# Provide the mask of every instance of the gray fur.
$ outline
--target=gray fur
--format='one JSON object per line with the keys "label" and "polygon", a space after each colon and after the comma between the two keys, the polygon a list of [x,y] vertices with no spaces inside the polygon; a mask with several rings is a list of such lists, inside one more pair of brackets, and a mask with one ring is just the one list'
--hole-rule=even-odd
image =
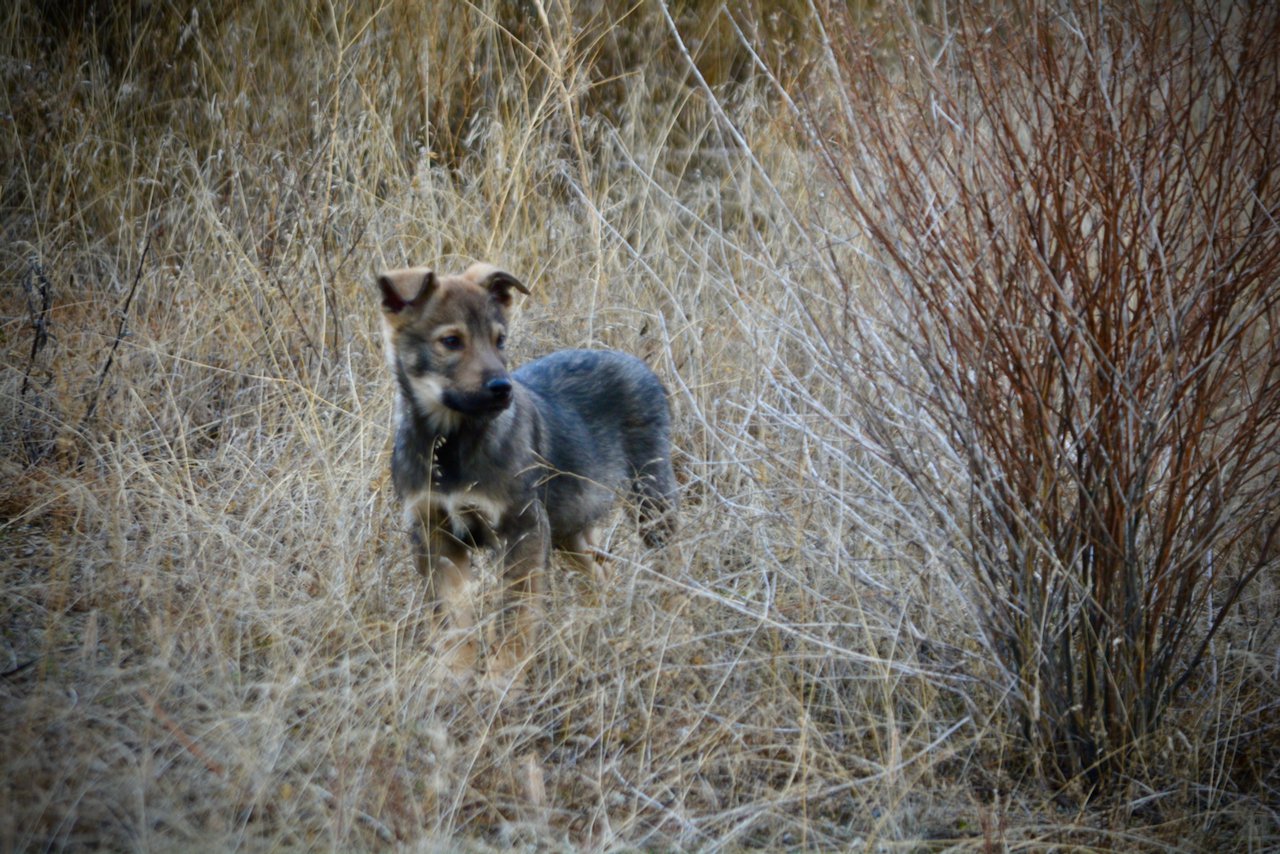
{"label": "gray fur", "polygon": [[[431,488],[441,493],[461,492],[481,484],[508,507],[517,508],[534,499],[546,509],[552,541],[559,545],[605,518],[620,493],[629,492],[646,518],[645,541],[657,547],[671,527],[676,495],[670,460],[670,420],[666,392],[660,381],[639,359],[618,351],[564,350],[525,365],[512,375],[516,388],[511,406],[495,418],[468,418],[457,431],[441,432],[412,405],[403,407],[392,458],[393,482],[402,501]],[[476,532],[476,545],[484,544],[483,532]],[[399,382],[402,395],[408,391],[407,383]]]}
{"label": "gray fur", "polygon": [[636,357],[615,351],[571,350],[556,352],[508,374],[502,350],[511,288],[527,292],[515,278],[487,265],[477,265],[458,277],[437,277],[422,269],[394,271],[380,276],[389,361],[397,386],[397,425],[391,464],[394,486],[413,524],[417,567],[428,579],[431,598],[440,598],[436,575],[458,568],[464,578],[471,548],[498,546],[510,588],[535,593],[553,545],[573,553],[585,563],[593,527],[605,520],[619,494],[629,494],[639,512],[642,537],[649,546],[660,546],[674,529],[677,490],[670,459],[671,422],[666,391],[657,376]]}

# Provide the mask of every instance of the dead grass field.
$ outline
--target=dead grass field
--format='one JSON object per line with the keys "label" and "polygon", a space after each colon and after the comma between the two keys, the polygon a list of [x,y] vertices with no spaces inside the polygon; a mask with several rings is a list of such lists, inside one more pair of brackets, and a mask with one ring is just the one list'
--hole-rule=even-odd
{"label": "dead grass field", "polygon": [[[7,850],[734,850],[746,848],[890,851],[1264,851],[1280,847],[1280,671],[1274,555],[1142,751],[1141,767],[1103,798],[1048,783],[1027,749],[965,584],[952,529],[878,456],[860,407],[895,392],[870,371],[852,386],[833,375],[832,358],[856,372],[858,355],[820,332],[877,290],[833,276],[831,263],[876,275],[794,114],[755,61],[806,90],[814,116],[838,107],[821,88],[823,48],[804,4],[739,9],[706,3],[666,16],[661,5],[490,0],[467,3],[74,3],[53,9],[19,0],[0,15],[2,204],[0,262],[0,846]],[[514,310],[513,361],[569,346],[614,346],[645,357],[671,389],[682,505],[679,563],[659,564],[620,512],[606,539],[614,573],[604,590],[569,572],[552,575],[540,651],[524,691],[451,681],[438,667],[388,476],[392,389],[382,357],[374,273],[411,262],[456,270],[479,258],[501,264],[533,288]],[[953,460],[938,459],[939,482],[966,489]],[[903,405],[900,430],[931,429]]]}

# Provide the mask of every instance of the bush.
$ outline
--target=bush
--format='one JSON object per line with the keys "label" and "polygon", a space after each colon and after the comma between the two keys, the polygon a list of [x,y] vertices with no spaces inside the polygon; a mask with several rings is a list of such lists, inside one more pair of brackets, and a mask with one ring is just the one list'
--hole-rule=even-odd
{"label": "bush", "polygon": [[[864,298],[824,315],[827,336],[844,341],[868,372],[839,374],[862,396],[875,449],[960,537],[963,573],[1008,684],[1021,729],[1052,777],[1098,785],[1132,770],[1136,747],[1155,731],[1172,693],[1197,676],[1208,645],[1245,588],[1276,557],[1280,471],[1280,247],[1276,179],[1280,142],[1275,116],[1279,16],[1267,3],[1095,4],[1068,2],[1024,15],[961,5],[949,26],[932,31],[918,21],[896,39],[873,38],[833,12],[825,16],[843,96],[834,106],[804,101],[800,110],[874,265],[882,311],[866,314]],[[833,274],[848,294],[852,260],[833,251]],[[928,440],[901,420],[916,407],[934,431]]]}

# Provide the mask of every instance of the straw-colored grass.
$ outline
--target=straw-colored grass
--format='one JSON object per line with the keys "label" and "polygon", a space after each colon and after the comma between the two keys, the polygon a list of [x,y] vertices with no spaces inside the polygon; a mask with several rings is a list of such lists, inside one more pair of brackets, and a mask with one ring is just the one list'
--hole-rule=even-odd
{"label": "straw-colored grass", "polygon": [[[853,250],[851,220],[777,84],[825,106],[822,38],[804,4],[726,12],[718,3],[669,13],[660,4],[445,3],[38,4],[17,0],[0,17],[0,169],[3,173],[0,315],[0,764],[0,845],[9,850],[567,849],[1260,850],[1276,846],[1277,684],[1275,567],[1260,574],[1205,659],[1205,677],[1169,701],[1151,771],[1102,801],[1035,775],[1004,681],[954,570],[954,542],[863,433],[866,397],[831,372],[858,356],[815,330],[878,290],[834,278],[827,253]],[[553,572],[539,651],[522,691],[451,678],[430,654],[432,630],[387,478],[392,386],[382,358],[374,272],[410,262],[454,271],[480,258],[509,268],[534,291],[516,305],[511,351],[515,362],[564,346],[615,346],[644,356],[670,387],[682,507],[677,560],[645,551],[622,512],[606,533],[613,576],[601,590],[572,572]],[[477,593],[492,606],[494,579],[481,573]]]}

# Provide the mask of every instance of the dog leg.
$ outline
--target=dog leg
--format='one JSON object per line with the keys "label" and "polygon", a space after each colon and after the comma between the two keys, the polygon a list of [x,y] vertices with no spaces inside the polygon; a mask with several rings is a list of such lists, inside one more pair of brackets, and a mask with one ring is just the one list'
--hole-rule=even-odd
{"label": "dog leg", "polygon": [[651,458],[636,470],[632,484],[632,491],[638,510],[640,535],[649,548],[659,548],[671,539],[676,529],[677,488],[668,450]]}
{"label": "dog leg", "polygon": [[589,577],[597,587],[601,587],[608,581],[610,573],[606,558],[599,548],[599,531],[595,528],[589,528],[574,534],[559,545],[575,569]]}
{"label": "dog leg", "polygon": [[676,485],[669,458],[662,456],[654,459],[638,471],[632,485],[639,525],[639,532],[643,541],[654,553],[658,571],[669,577],[682,562],[682,557],[674,535],[677,527],[677,500]]}
{"label": "dog leg", "polygon": [[427,532],[425,536],[415,530],[414,543],[414,558],[416,567],[425,580],[425,596],[434,626],[440,632],[444,651],[442,657],[452,672],[459,674],[473,668],[477,658],[473,611],[468,589],[470,574],[470,553],[466,546],[442,530],[435,514],[423,514],[421,521]]}
{"label": "dog leg", "polygon": [[465,552],[452,558],[442,554],[437,558],[434,577],[441,582],[438,589],[445,616],[441,622],[444,630],[442,638],[444,647],[442,658],[453,673],[460,674],[471,671],[477,662],[477,640],[474,626],[473,605],[467,583],[470,577],[469,564],[469,555]]}
{"label": "dog leg", "polygon": [[493,668],[496,675],[511,675],[518,682],[535,646],[538,623],[542,614],[541,596],[544,573],[550,556],[550,530],[546,512],[540,503],[532,501],[503,528],[502,536],[507,546],[502,568],[504,591],[504,600],[499,626],[499,636]]}

